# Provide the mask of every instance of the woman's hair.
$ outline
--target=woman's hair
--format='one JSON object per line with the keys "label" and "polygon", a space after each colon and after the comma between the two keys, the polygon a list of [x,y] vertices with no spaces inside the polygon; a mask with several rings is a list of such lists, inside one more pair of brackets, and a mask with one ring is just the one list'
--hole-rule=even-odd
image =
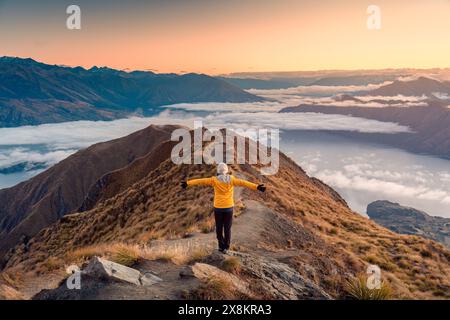
{"label": "woman's hair", "polygon": [[217,179],[222,182],[230,184],[229,183],[231,182],[231,178],[230,175],[228,175],[229,170],[227,165],[224,163],[219,163],[217,167]]}
{"label": "woman's hair", "polygon": [[217,174],[220,175],[225,175],[227,174],[229,170],[227,165],[226,164],[222,162],[217,165]]}

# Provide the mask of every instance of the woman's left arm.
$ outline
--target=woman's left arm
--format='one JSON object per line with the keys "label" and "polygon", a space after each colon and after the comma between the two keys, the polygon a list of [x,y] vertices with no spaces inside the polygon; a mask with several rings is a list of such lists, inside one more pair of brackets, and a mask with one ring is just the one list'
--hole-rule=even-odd
{"label": "woman's left arm", "polygon": [[253,190],[257,190],[258,186],[257,184],[241,179],[239,179],[235,177],[233,177],[232,181],[234,186],[239,186],[248,188]]}

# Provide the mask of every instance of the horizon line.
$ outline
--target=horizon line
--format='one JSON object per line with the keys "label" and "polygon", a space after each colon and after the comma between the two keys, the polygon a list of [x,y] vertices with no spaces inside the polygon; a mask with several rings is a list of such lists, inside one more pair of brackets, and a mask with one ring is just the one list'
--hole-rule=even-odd
{"label": "horizon line", "polygon": [[304,73],[329,73],[336,72],[379,71],[406,71],[410,70],[421,71],[444,70],[450,70],[450,66],[446,67],[428,67],[430,68],[400,67],[370,68],[365,69],[365,68],[333,69],[300,70],[302,69],[290,70],[260,71],[237,71],[226,73],[219,73],[215,74],[211,73],[193,71],[161,72],[156,68],[151,68],[143,69],[139,68],[135,69],[130,67],[121,69],[116,68],[105,65],[93,65],[90,67],[79,65],[70,65],[54,63],[55,64],[50,63],[28,56],[21,56],[1,55],[0,59],[9,58],[24,60],[30,59],[38,63],[60,67],[73,68],[82,68],[85,70],[89,70],[95,68],[106,68],[127,73],[138,72],[147,72],[157,74],[176,74],[180,75],[185,74],[203,74],[216,77],[220,76],[224,77],[229,76],[233,76],[253,74],[281,74]]}

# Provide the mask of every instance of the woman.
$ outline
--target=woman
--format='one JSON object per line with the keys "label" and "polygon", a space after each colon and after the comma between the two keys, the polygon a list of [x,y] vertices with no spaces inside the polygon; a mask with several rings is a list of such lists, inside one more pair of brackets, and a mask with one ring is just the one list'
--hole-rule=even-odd
{"label": "woman", "polygon": [[189,186],[202,185],[212,186],[214,189],[214,212],[216,227],[216,231],[219,249],[220,252],[226,254],[230,246],[234,201],[234,187],[237,186],[245,187],[263,192],[267,189],[262,183],[258,185],[244,180],[239,179],[233,176],[228,174],[228,166],[224,163],[220,163],[217,167],[217,175],[209,178],[195,179],[181,182],[181,186],[185,189]]}

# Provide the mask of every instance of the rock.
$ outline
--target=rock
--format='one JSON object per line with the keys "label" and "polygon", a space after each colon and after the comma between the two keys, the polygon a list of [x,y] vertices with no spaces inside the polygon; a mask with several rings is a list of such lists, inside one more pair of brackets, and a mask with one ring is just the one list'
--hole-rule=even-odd
{"label": "rock", "polygon": [[230,284],[234,288],[232,289],[246,296],[252,296],[249,286],[247,282],[230,273],[224,271],[214,266],[208,264],[202,263],[195,263],[191,268],[193,275],[200,280],[207,281],[211,279],[220,279],[224,280]]}
{"label": "rock", "polygon": [[105,279],[113,279],[123,281],[137,285],[149,286],[161,281],[162,279],[150,273],[143,274],[139,271],[108,260],[97,257],[93,257],[87,266],[83,269],[82,273],[95,277]]}
{"label": "rock", "polygon": [[163,281],[162,279],[153,274],[149,272],[147,272],[143,274],[140,279],[141,285],[145,286],[149,286],[159,282]]}
{"label": "rock", "polygon": [[261,285],[266,292],[277,299],[295,300],[296,299],[332,299],[332,297],[312,281],[304,277],[298,272],[286,264],[270,258],[263,258],[248,254],[237,252],[231,252],[229,254],[240,258],[242,269],[248,274],[260,280]]}
{"label": "rock", "polygon": [[190,266],[186,266],[181,269],[179,274],[180,278],[186,278],[195,277],[194,273],[193,272],[191,267]]}

